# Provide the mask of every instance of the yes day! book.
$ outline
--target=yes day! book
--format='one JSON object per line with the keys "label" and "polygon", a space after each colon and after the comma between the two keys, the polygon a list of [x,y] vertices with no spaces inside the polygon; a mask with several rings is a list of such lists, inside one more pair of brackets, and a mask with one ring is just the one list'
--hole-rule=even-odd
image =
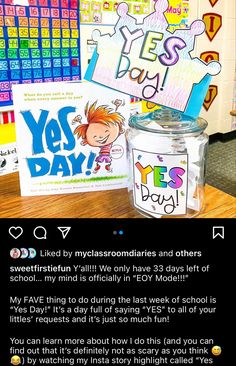
{"label": "yes day! book", "polygon": [[74,83],[55,83],[29,84],[15,85],[13,92],[15,115],[21,192],[22,196],[58,194],[123,188],[127,186],[127,165],[125,137],[124,133],[130,113],[130,97],[107,88],[89,83],[78,82]]}

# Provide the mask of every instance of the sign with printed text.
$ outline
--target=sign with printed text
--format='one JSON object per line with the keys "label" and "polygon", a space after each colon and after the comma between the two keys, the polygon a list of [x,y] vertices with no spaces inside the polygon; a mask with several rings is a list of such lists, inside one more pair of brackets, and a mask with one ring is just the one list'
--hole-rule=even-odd
{"label": "sign with printed text", "polygon": [[205,24],[206,28],[205,32],[209,40],[212,41],[215,37],[220,29],[222,25],[222,16],[218,14],[212,13],[207,13],[203,15],[203,20]]}
{"label": "sign with printed text", "polygon": [[214,60],[219,61],[219,57],[220,57],[218,52],[214,51],[206,51],[201,53],[200,58],[206,62],[208,62]]}
{"label": "sign with printed text", "polygon": [[85,75],[86,80],[95,82],[130,95],[183,112],[195,118],[199,115],[212,75],[220,73],[220,64],[216,61],[212,61],[207,64],[198,58],[192,58],[190,53],[194,48],[196,36],[204,33],[205,29],[204,21],[198,20],[192,23],[189,29],[178,29],[172,34],[168,29],[168,24],[165,13],[169,4],[167,0],[158,0],[155,4],[155,11],[143,19],[143,23],[138,23],[136,19],[128,13],[128,6],[125,2],[119,5],[117,11],[119,19],[114,28],[114,34],[101,35],[100,30],[94,30],[92,37],[97,43],[97,48],[94,53]]}
{"label": "sign with printed text", "polygon": [[209,0],[212,7],[216,6],[214,5],[219,1],[217,0]]}
{"label": "sign with printed text", "polygon": [[186,214],[187,206],[188,154],[159,154],[155,152],[149,152],[136,149],[132,149],[132,153],[133,169],[134,183],[133,187],[134,205],[139,209],[154,217],[160,217],[160,215],[179,215]]}
{"label": "sign with printed text", "polygon": [[212,104],[218,94],[218,86],[216,85],[210,85],[210,87],[209,88],[203,105],[206,111],[208,111]]}

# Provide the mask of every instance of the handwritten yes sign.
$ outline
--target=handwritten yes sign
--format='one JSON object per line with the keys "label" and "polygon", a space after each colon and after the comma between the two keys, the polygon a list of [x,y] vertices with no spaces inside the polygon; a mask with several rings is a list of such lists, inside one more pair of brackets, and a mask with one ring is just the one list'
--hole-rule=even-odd
{"label": "handwritten yes sign", "polygon": [[137,23],[136,19],[128,14],[128,5],[122,2],[118,7],[117,12],[120,18],[116,25],[114,34],[108,34],[102,35],[97,29],[93,33],[93,40],[97,41],[98,45],[86,72],[85,79],[92,81],[123,92],[185,113],[193,117],[197,117],[202,106],[212,76],[220,72],[220,65],[216,60],[207,64],[200,59],[191,57],[190,52],[194,49],[195,37],[205,31],[205,24],[199,20],[193,22],[190,29],[181,29],[171,33],[167,30],[168,24],[164,14],[168,7],[168,0],[157,0],[155,6],[155,11],[145,18],[142,24]]}

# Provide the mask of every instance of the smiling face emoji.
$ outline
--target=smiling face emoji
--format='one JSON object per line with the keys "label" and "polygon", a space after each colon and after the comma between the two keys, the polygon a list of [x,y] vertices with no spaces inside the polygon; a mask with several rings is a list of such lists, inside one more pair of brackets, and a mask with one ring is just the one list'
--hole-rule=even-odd
{"label": "smiling face emoji", "polygon": [[115,141],[119,135],[119,128],[118,124],[114,123],[110,124],[96,123],[91,123],[88,127],[86,135],[87,143],[91,146],[93,146],[98,147],[107,145]]}
{"label": "smiling face emoji", "polygon": [[15,355],[11,357],[11,363],[12,365],[16,365],[16,366],[20,364],[21,362],[21,358],[19,356]]}
{"label": "smiling face emoji", "polygon": [[220,346],[213,346],[211,352],[212,350],[212,354],[215,356],[219,356],[220,355],[222,351]]}

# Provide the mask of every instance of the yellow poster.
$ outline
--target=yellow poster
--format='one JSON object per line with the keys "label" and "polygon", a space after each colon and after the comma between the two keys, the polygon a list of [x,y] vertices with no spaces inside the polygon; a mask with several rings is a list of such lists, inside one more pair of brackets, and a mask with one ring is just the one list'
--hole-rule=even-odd
{"label": "yellow poster", "polygon": [[[119,2],[115,1],[105,0],[106,1],[100,0],[80,0],[80,20],[81,24],[94,24],[113,25],[117,23],[118,17],[116,12]],[[170,25],[170,29],[174,29],[182,27],[186,27],[188,21],[189,13],[189,0],[169,0],[169,5],[167,10],[165,14]],[[155,1],[151,0],[127,0],[126,2],[129,7],[129,14],[136,16],[141,16],[141,19],[152,12],[154,8]]]}
{"label": "yellow poster", "polygon": [[15,124],[16,123],[11,123],[9,124],[0,124],[0,145],[6,144],[9,143],[14,142],[16,141]]}
{"label": "yellow poster", "polygon": [[190,6],[189,8],[189,1],[187,0],[169,0],[169,5],[167,10],[165,14],[169,24],[169,27],[170,31],[174,31],[177,28],[185,28],[189,26],[188,22]]}
{"label": "yellow poster", "polygon": [[[80,0],[80,20],[81,24],[90,24],[115,25],[118,19],[117,12],[117,8],[120,2],[116,1],[104,0],[96,0],[98,1],[90,0]],[[149,14],[153,11],[154,7],[154,0],[128,0],[127,3],[129,7],[129,12],[131,15],[140,16],[142,17]]]}

